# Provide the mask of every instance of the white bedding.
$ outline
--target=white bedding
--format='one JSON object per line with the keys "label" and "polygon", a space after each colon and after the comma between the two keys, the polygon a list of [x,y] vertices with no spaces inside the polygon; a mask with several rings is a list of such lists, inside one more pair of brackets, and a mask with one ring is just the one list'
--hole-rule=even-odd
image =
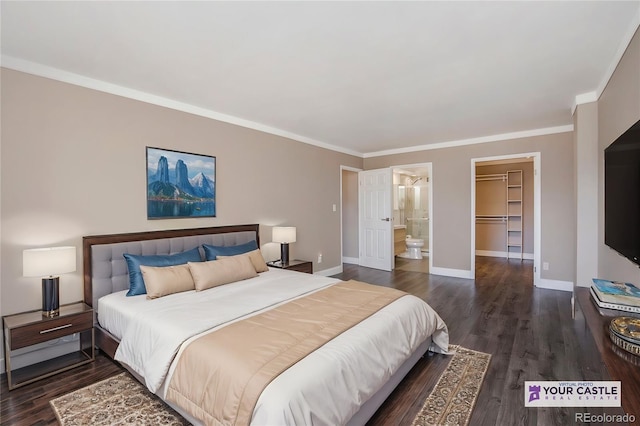
{"label": "white bedding", "polygon": [[[415,296],[404,296],[307,356],[269,384],[260,397],[254,411],[252,424],[323,424],[330,425],[345,424],[364,402],[377,392],[406,359],[430,336],[433,341],[430,349],[437,352],[446,352],[448,345],[448,335],[445,323],[425,302]],[[126,292],[115,293],[101,298],[98,304],[98,315],[101,326],[122,340],[114,358],[123,363],[144,379],[148,388],[163,398],[172,372],[171,364],[181,348],[201,334],[335,283],[337,279],[271,268],[268,272],[262,273],[258,277],[200,292],[191,291],[149,300],[144,296],[125,297]]]}

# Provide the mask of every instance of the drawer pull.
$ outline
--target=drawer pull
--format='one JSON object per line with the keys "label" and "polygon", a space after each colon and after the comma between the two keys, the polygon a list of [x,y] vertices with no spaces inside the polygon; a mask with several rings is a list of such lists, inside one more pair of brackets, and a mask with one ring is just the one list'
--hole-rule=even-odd
{"label": "drawer pull", "polygon": [[40,334],[44,334],[62,329],[67,328],[72,326],[74,324],[67,324],[62,326],[40,331]]}

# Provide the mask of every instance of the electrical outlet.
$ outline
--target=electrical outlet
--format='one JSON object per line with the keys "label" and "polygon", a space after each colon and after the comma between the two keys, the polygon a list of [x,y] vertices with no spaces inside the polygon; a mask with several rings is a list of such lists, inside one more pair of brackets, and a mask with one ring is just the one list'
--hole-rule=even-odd
{"label": "electrical outlet", "polygon": [[322,255],[321,252],[318,256],[318,260],[317,262],[318,264],[322,263]]}
{"label": "electrical outlet", "polygon": [[543,262],[543,270],[549,270],[549,263],[547,262]]}

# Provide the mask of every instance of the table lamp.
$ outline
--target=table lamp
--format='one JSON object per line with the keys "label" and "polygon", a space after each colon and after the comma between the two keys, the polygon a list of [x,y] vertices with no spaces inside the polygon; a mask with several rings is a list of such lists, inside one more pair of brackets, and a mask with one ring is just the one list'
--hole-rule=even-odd
{"label": "table lamp", "polygon": [[73,272],[76,270],[76,247],[68,246],[66,247],[61,247],[29,249],[23,251],[23,276],[28,277],[42,277],[42,315],[48,317],[54,317],[59,315],[59,274]]}
{"label": "table lamp", "polygon": [[296,227],[273,227],[272,232],[272,241],[274,242],[281,243],[281,257],[280,262],[284,265],[288,264],[289,260],[289,243],[296,242]]}

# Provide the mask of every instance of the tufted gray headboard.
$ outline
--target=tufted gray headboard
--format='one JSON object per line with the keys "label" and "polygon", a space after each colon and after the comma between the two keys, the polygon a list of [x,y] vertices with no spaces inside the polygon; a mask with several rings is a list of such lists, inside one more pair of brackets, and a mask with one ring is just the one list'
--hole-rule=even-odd
{"label": "tufted gray headboard", "polygon": [[97,324],[97,300],[103,296],[118,291],[128,289],[129,285],[127,267],[123,254],[127,253],[139,255],[174,254],[195,248],[205,244],[220,246],[231,246],[246,243],[255,239],[259,247],[259,224],[202,228],[158,231],[91,236],[83,237],[84,298],[84,302],[94,308],[94,324]]}

